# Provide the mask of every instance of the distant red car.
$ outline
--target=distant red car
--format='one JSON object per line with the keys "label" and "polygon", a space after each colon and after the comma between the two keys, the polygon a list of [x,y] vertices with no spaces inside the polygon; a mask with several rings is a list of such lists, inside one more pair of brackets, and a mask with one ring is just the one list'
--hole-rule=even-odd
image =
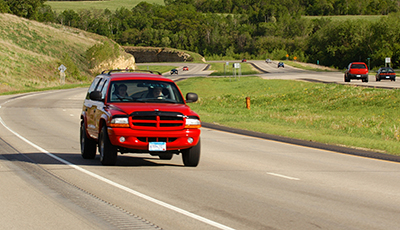
{"label": "distant red car", "polygon": [[344,81],[346,82],[350,82],[351,78],[352,79],[362,80],[362,82],[368,82],[368,69],[367,65],[363,62],[354,62],[350,63],[344,75]]}
{"label": "distant red car", "polygon": [[188,71],[189,70],[188,66],[184,66],[183,69],[183,71]]}
{"label": "distant red car", "polygon": [[242,62],[247,62],[247,59],[242,59]]}

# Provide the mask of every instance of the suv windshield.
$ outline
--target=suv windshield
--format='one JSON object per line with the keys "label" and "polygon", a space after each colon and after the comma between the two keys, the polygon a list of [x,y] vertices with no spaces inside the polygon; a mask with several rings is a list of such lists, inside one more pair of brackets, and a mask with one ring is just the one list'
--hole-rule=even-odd
{"label": "suv windshield", "polygon": [[112,81],[109,89],[107,102],[123,102],[127,103],[134,102],[166,103],[174,103],[185,104],[180,92],[174,83],[166,82],[162,81],[146,80],[126,80],[122,81]]}

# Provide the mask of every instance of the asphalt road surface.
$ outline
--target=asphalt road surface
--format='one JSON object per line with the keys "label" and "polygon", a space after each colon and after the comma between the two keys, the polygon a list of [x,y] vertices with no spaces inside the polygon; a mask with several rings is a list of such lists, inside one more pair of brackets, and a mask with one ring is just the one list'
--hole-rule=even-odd
{"label": "asphalt road surface", "polygon": [[[79,118],[86,89],[80,88],[0,97],[0,184],[0,209],[1,229],[204,229],[400,229],[400,223],[400,167],[399,163],[359,157],[306,147],[202,128],[202,154],[199,166],[195,168],[184,167],[180,156],[174,156],[172,160],[160,160],[149,155],[132,154],[120,155],[116,166],[112,167],[101,166],[98,157],[94,160],[81,159],[79,145]],[[302,77],[300,72],[295,77]]]}

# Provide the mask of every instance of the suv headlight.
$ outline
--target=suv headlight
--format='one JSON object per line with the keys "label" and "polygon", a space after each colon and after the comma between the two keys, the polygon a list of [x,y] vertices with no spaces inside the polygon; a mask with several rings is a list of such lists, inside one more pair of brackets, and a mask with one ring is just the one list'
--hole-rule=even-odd
{"label": "suv headlight", "polygon": [[114,119],[113,117],[110,123],[110,127],[129,127],[129,121],[128,117],[115,117]]}
{"label": "suv headlight", "polygon": [[186,119],[185,128],[200,128],[201,126],[201,121],[199,119],[195,118],[188,118]]}

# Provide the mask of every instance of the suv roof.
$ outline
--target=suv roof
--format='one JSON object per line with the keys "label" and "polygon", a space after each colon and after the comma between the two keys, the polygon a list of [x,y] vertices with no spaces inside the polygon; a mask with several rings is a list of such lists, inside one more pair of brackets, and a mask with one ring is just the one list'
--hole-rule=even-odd
{"label": "suv roof", "polygon": [[353,68],[366,69],[367,67],[367,65],[363,62],[352,62],[350,65],[351,68]]}
{"label": "suv roof", "polygon": [[115,70],[110,70],[104,71],[99,75],[104,76],[106,76],[113,79],[114,80],[119,80],[130,79],[134,78],[140,80],[144,79],[153,80],[172,82],[174,81],[168,78],[167,78],[157,71],[141,70],[137,70],[129,69],[123,70],[117,69]]}
{"label": "suv roof", "polygon": [[162,75],[159,71],[143,70],[127,69],[115,69],[113,70],[106,70],[102,71],[101,75],[102,74],[107,74],[109,75],[116,72],[122,73],[123,72],[135,72],[139,73],[140,72],[150,73],[152,74],[157,73],[158,75]]}

